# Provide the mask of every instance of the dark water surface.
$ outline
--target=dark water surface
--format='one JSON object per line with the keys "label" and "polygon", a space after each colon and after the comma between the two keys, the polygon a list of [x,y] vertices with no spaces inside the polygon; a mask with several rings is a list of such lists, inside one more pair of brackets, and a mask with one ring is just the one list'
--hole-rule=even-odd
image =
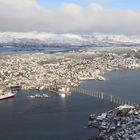
{"label": "dark water surface", "polygon": [[109,80],[103,81],[88,81],[81,83],[81,86],[85,88],[91,87],[89,88],[94,89],[101,91],[103,91],[105,92],[122,98],[127,100],[136,102],[140,104],[140,69],[136,69],[134,70],[126,70],[122,71],[110,72],[106,74],[105,73],[105,77]]}
{"label": "dark water surface", "polygon": [[[64,99],[61,98],[45,90],[40,92],[40,94],[45,93],[49,94],[50,98],[38,99],[33,99],[27,98],[28,95],[32,95],[40,91],[20,91],[15,98],[6,100],[0,101],[0,140],[83,140],[91,136],[94,136],[98,134],[98,130],[94,129],[85,129],[84,126],[86,126],[88,122],[88,118],[89,114],[94,113],[99,114],[113,108],[113,105],[110,105],[108,101],[105,101],[101,104],[96,98],[85,95],[74,93]],[[81,85],[82,87],[89,88],[88,87],[108,92],[112,94],[136,101],[140,103],[140,70],[135,70],[131,71],[124,71],[112,72],[105,75],[111,80],[103,81],[104,82],[92,81],[82,82]]]}
{"label": "dark water surface", "polygon": [[0,53],[5,52],[53,52],[51,53],[56,52],[64,52],[75,51],[79,48],[74,47],[76,48],[68,47],[28,47],[24,48],[18,47],[0,47]]}

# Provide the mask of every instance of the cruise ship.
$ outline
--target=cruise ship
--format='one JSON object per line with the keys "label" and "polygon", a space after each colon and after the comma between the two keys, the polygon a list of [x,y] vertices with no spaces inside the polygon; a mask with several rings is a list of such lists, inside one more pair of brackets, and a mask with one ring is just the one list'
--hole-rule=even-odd
{"label": "cruise ship", "polygon": [[2,100],[14,97],[16,94],[17,93],[13,93],[10,91],[5,91],[7,92],[1,91],[0,92],[0,100]]}

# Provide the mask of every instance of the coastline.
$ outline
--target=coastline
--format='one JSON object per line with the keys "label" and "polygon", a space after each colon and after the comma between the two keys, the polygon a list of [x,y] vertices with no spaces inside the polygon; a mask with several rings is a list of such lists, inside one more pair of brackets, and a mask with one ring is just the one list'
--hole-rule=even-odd
{"label": "coastline", "polygon": [[118,48],[113,48],[109,52],[110,48],[97,48],[89,49],[78,52],[58,52],[54,53],[40,52],[20,52],[1,53],[1,59],[0,63],[1,65],[1,69],[0,73],[2,77],[0,80],[0,84],[6,87],[12,85],[20,84],[24,89],[33,89],[33,88],[42,90],[43,89],[55,88],[60,89],[64,87],[74,87],[79,85],[80,81],[92,79],[97,80],[105,80],[104,75],[105,73],[116,70],[120,70],[135,69],[140,68],[140,59],[134,57],[130,55],[128,58],[123,55],[131,52],[131,48],[124,48],[128,50],[120,55],[116,52],[120,49]]}

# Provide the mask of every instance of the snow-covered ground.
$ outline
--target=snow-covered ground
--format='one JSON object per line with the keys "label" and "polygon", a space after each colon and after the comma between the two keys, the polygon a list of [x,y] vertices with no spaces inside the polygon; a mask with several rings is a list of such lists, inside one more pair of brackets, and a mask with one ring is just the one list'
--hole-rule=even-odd
{"label": "snow-covered ground", "polygon": [[38,46],[38,47],[43,46],[55,45],[56,46],[62,46],[62,47],[66,45],[69,46],[85,46],[104,47],[110,47],[115,46],[113,47],[128,46],[126,47],[133,46],[140,46],[140,37],[138,36],[130,36],[120,35],[102,34],[59,34],[40,32],[29,32],[25,33],[23,32],[0,32],[0,47],[15,46],[21,47]]}

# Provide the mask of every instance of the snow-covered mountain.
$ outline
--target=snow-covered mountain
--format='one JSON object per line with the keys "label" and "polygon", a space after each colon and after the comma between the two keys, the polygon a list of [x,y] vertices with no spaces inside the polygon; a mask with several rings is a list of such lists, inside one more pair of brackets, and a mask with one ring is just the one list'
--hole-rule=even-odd
{"label": "snow-covered mountain", "polygon": [[6,45],[11,46],[26,46],[24,47],[29,46],[51,46],[49,45],[61,46],[65,45],[69,46],[73,46],[77,45],[79,46],[84,43],[86,42],[85,38],[81,37],[83,36],[72,34],[59,34],[43,33],[32,32],[24,33],[8,32],[3,32],[5,33],[0,33],[0,44],[4,46]]}
{"label": "snow-covered mountain", "polygon": [[0,32],[0,47],[6,47],[8,46],[13,47],[28,47],[32,46],[37,47],[57,46],[61,47],[82,46],[84,47],[89,46],[96,46],[101,47],[108,46],[140,46],[140,37],[136,36],[115,35],[99,34],[89,34],[91,35],[85,34],[87,35],[81,34],[83,35],[77,34],[57,34],[41,32],[30,32],[26,33],[18,32]]}

